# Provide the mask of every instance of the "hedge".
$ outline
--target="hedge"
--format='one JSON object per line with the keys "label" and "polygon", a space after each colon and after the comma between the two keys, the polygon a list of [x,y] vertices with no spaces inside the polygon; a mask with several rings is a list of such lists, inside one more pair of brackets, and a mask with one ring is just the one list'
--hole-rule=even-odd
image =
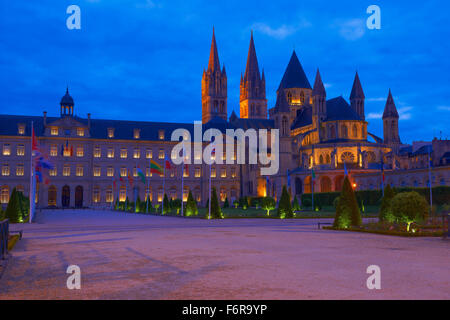
{"label": "hedge", "polygon": [[[362,200],[365,206],[381,205],[382,191],[380,190],[364,190],[355,192],[359,204]],[[432,188],[433,200],[433,205],[442,205],[450,203],[450,186],[438,186]],[[314,203],[323,206],[333,206],[334,199],[340,195],[340,192],[328,192],[324,193],[314,193]],[[394,191],[397,195],[398,193],[415,191],[421,195],[430,203],[430,195],[429,188],[421,188],[403,187],[401,188],[394,188]],[[309,203],[311,202],[311,193],[306,193],[301,195],[302,206],[304,202]]]}

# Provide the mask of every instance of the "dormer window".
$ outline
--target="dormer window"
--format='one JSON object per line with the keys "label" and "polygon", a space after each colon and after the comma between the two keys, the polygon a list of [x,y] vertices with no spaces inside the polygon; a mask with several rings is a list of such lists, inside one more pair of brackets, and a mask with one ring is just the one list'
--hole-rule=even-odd
{"label": "dormer window", "polygon": [[20,135],[24,135],[25,133],[25,125],[21,124],[19,124],[18,127],[18,134]]}
{"label": "dormer window", "polygon": [[134,139],[139,139],[140,137],[140,129],[134,129],[134,134],[133,132]]}
{"label": "dormer window", "polygon": [[108,128],[108,138],[114,138],[114,128]]}
{"label": "dormer window", "polygon": [[77,128],[77,136],[83,137],[85,135],[85,131],[84,128]]}
{"label": "dormer window", "polygon": [[164,140],[164,130],[159,130],[158,134],[159,140]]}
{"label": "dormer window", "polygon": [[50,134],[53,136],[57,136],[58,134],[58,127],[51,127],[50,130]]}

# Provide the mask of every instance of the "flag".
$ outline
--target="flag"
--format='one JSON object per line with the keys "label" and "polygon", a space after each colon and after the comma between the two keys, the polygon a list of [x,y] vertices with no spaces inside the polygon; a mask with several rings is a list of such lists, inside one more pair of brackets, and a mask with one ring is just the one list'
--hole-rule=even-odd
{"label": "flag", "polygon": [[116,179],[113,179],[113,188],[115,191],[116,187]]}
{"label": "flag", "polygon": [[347,172],[346,162],[344,162],[344,172],[345,176],[348,176],[348,170]]}
{"label": "flag", "polygon": [[316,177],[314,169],[312,167],[311,172],[312,179],[315,179]]}
{"label": "flag", "polygon": [[122,183],[124,183],[124,178],[123,180],[122,176],[120,176],[119,181]]}
{"label": "flag", "polygon": [[73,145],[71,145],[70,148],[70,156],[73,156]]}
{"label": "flag", "polygon": [[32,130],[32,151],[36,151],[40,150],[38,148],[38,144],[36,136],[34,131],[34,127]]}
{"label": "flag", "polygon": [[61,156],[65,155],[64,154],[64,145],[61,145]]}
{"label": "flag", "polygon": [[188,164],[184,164],[184,171],[189,171],[188,168]]}
{"label": "flag", "polygon": [[131,173],[131,170],[128,170],[128,180],[130,184],[130,186],[134,186],[133,185],[134,180]]}
{"label": "flag", "polygon": [[36,170],[35,172],[36,176],[36,180],[41,183],[42,183],[43,180],[41,171]]}
{"label": "flag", "polygon": [[150,171],[151,173],[155,173],[161,175],[163,174],[163,170],[162,166],[161,166],[153,160],[151,160],[150,165]]}
{"label": "flag", "polygon": [[165,160],[165,168],[169,170],[171,169],[170,159],[169,158],[167,154],[166,153]]}
{"label": "flag", "polygon": [[140,167],[138,165],[137,169],[137,173],[138,175],[141,179],[141,180],[144,184],[146,183],[146,179],[144,174]]}
{"label": "flag", "polygon": [[290,183],[291,183],[290,179],[289,170],[287,170],[287,186],[290,187]]}
{"label": "flag", "polygon": [[381,167],[382,179],[383,183],[385,180],[384,169],[383,154],[381,157]]}

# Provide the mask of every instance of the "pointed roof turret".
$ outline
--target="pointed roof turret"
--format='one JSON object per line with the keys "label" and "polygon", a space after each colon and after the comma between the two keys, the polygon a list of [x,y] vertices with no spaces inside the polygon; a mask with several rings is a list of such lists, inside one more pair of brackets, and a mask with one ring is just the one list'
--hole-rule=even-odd
{"label": "pointed roof turret", "polygon": [[281,88],[285,89],[290,88],[304,88],[311,89],[311,86],[308,80],[301,64],[296,54],[295,49],[292,54],[291,58],[280,83],[278,90]]}
{"label": "pointed roof turret", "polygon": [[384,119],[387,118],[399,118],[399,116],[390,90],[389,88],[389,92],[385,107],[382,118]]}
{"label": "pointed roof turret", "polygon": [[314,85],[312,95],[315,96],[326,96],[326,93],[325,88],[323,84],[319,70],[318,68],[317,70]]}
{"label": "pointed roof turret", "polygon": [[350,100],[357,99],[365,99],[365,97],[360,81],[359,77],[358,72],[356,72],[353,84],[352,90],[350,96]]}
{"label": "pointed roof turret", "polygon": [[279,90],[281,91],[278,91],[277,96],[275,107],[276,111],[279,112],[290,112],[289,104],[286,98],[286,96],[283,90]]}
{"label": "pointed roof turret", "polygon": [[260,80],[260,76],[258,63],[253,37],[253,32],[251,32],[251,37],[249,47],[247,62],[244,78],[246,81],[251,80]]}
{"label": "pointed roof turret", "polygon": [[72,97],[71,97],[69,93],[68,86],[67,86],[65,95],[62,98],[60,104],[63,105],[74,105],[74,101]]}
{"label": "pointed roof turret", "polygon": [[208,71],[214,72],[215,70],[219,70],[220,72],[220,65],[217,47],[215,36],[215,33],[214,28],[213,26],[213,31],[211,47],[209,60],[208,67]]}
{"label": "pointed roof turret", "polygon": [[233,122],[238,118],[234,110],[233,110],[230,116],[229,121],[232,122]]}

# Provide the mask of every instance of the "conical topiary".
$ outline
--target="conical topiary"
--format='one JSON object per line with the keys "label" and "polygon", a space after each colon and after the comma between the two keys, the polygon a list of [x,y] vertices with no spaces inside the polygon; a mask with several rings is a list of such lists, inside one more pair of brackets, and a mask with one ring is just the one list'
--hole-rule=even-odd
{"label": "conical topiary", "polygon": [[295,211],[299,211],[300,210],[300,206],[297,198],[294,194],[294,197],[292,205],[292,209]]}
{"label": "conical topiary", "polygon": [[223,218],[216,191],[216,189],[217,188],[213,187],[211,199],[211,213],[210,215],[211,219],[219,219]]}
{"label": "conical topiary", "polygon": [[170,207],[170,203],[168,199],[167,194],[164,194],[163,203],[163,214],[169,213],[171,209]]}
{"label": "conical topiary", "polygon": [[224,203],[223,208],[228,208],[229,206],[228,198],[226,196]]}
{"label": "conical topiary", "polygon": [[384,190],[384,195],[381,201],[381,203],[379,215],[379,221],[386,221],[391,209],[391,200],[394,198],[395,194],[394,190],[393,190],[389,184],[388,184]]}
{"label": "conical topiary", "polygon": [[288,218],[292,218],[294,217],[293,212],[291,205],[290,195],[289,194],[285,185],[284,185],[282,190],[282,194],[278,205],[278,209],[277,213],[278,215],[281,219]]}
{"label": "conical topiary", "polygon": [[198,215],[198,210],[196,201],[195,201],[191,192],[190,190],[188,196],[188,197],[186,205],[186,211],[185,215],[188,216]]}
{"label": "conical topiary", "polygon": [[10,220],[8,221],[12,223],[17,223],[22,222],[22,214],[20,210],[19,196],[17,190],[16,192],[16,188],[13,188],[5,213],[6,218]]}
{"label": "conical topiary", "polygon": [[349,180],[347,176],[344,179],[342,190],[340,195],[338,204],[336,210],[335,220],[333,226],[337,228],[347,228],[350,226],[359,226],[362,224],[362,220],[359,208],[357,202],[355,194]]}

